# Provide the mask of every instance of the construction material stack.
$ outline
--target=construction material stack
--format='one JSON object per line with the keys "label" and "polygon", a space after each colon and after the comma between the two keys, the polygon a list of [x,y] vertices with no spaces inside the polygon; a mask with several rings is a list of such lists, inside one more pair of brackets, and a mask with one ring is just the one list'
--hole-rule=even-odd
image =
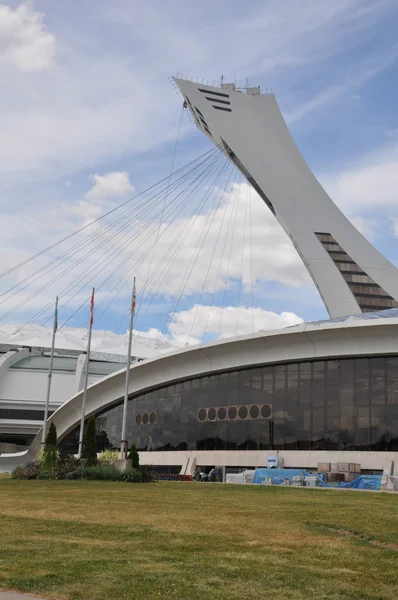
{"label": "construction material stack", "polygon": [[329,483],[346,482],[350,482],[360,476],[361,472],[361,465],[357,463],[340,462],[338,463],[318,463],[318,473],[322,473],[326,482]]}

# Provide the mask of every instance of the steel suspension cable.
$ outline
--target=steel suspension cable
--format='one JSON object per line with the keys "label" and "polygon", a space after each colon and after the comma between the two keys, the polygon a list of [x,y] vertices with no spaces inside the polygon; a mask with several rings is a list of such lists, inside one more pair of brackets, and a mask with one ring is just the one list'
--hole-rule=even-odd
{"label": "steel suspension cable", "polygon": [[245,215],[244,218],[244,227],[242,247],[241,260],[240,274],[239,289],[238,299],[237,314],[236,333],[236,337],[238,334],[239,320],[240,310],[241,298],[243,278],[243,273],[244,255],[245,251],[246,231],[247,216],[248,208],[247,187],[246,189]]}
{"label": "steel suspension cable", "polygon": [[[50,286],[62,277],[81,261],[78,260],[74,263],[73,263],[66,269],[51,280],[45,285],[22,301],[4,314],[0,317],[0,321],[3,320],[13,312],[18,309]],[[47,306],[38,314],[33,318],[38,318],[38,316],[47,310]],[[52,301],[48,302],[48,306],[52,306]],[[106,240],[99,245],[101,246],[105,244]],[[6,299],[9,300],[14,294]],[[39,277],[33,282],[41,278]],[[218,152],[214,155],[217,156]],[[19,290],[17,293],[23,290]],[[62,308],[63,305],[59,307]]]}
{"label": "steel suspension cable", "polygon": [[[168,180],[168,177],[164,177],[161,181],[154,184],[139,194],[128,199],[119,205],[108,211],[101,216],[61,239],[40,251],[34,255],[17,264],[0,274],[0,279],[37,258],[50,250],[54,248],[90,227],[92,225],[98,222],[121,208],[144,193],[152,189],[161,183]],[[214,147],[212,149],[203,154],[202,157],[214,151]],[[180,168],[176,173],[181,171],[186,168],[187,165]],[[194,163],[199,159],[195,159],[188,164]]]}
{"label": "steel suspension cable", "polygon": [[[201,303],[204,291],[206,286],[210,271],[218,244],[222,227],[224,221],[226,210],[224,212],[221,225],[218,229],[216,240],[214,245],[213,250],[210,256],[210,260],[208,264],[206,275],[202,286],[198,302],[197,301],[194,315],[188,337],[186,343],[188,345],[195,323],[197,316],[198,311]],[[215,211],[219,210],[222,200],[222,190],[219,197],[219,201]],[[230,182],[232,176],[232,172],[229,173],[229,178],[227,182],[227,189]]]}
{"label": "steel suspension cable", "polygon": [[[157,273],[161,273],[159,278],[158,276],[153,287],[158,286],[154,292],[151,288],[147,293],[145,286],[140,297],[141,299],[137,309],[136,317],[145,316],[152,303],[154,298],[158,293],[163,283],[169,272],[170,268],[174,260],[196,222],[208,199],[208,195],[206,194],[193,209],[191,213],[187,218],[185,224],[170,246],[165,254],[160,261],[149,279],[148,284],[152,281]],[[128,309],[119,322],[117,330],[119,330],[123,321],[128,313]],[[146,308],[143,314],[141,312],[142,306],[146,304]],[[145,303],[151,294],[151,301],[147,304]]]}
{"label": "steel suspension cable", "polygon": [[[227,273],[224,286],[223,297],[219,326],[218,337],[220,337],[221,333],[222,324],[224,307],[225,307],[225,299],[229,276],[231,260],[233,244],[235,228],[236,223],[237,205],[237,190],[235,189],[233,204],[231,211],[231,219],[229,225],[230,225],[233,217],[233,223],[231,239],[231,243],[229,251],[229,257],[228,262]],[[235,212],[234,219],[233,216]]]}
{"label": "steel suspension cable", "polygon": [[[122,285],[116,295],[112,298],[110,303],[105,307],[108,308],[111,302],[113,302],[115,298],[119,295],[123,288],[127,285],[128,281],[126,281],[126,277],[127,277],[133,272],[136,267],[137,269],[137,263],[131,267],[127,276],[120,279],[114,287],[108,294],[107,298],[117,286],[123,281]],[[162,233],[160,235],[161,238],[173,223],[169,223]],[[146,257],[149,252],[152,248],[152,247],[148,248],[141,260]],[[217,160],[214,166],[215,168],[223,158],[220,154],[219,160]],[[197,187],[202,186],[204,182],[202,181],[197,184],[196,188]],[[212,173],[209,172],[205,175],[207,176]],[[105,310],[101,314],[99,318],[104,314]],[[106,299],[105,297],[100,304]],[[216,169],[214,168],[211,170],[213,171]],[[138,310],[137,313],[138,316]]]}
{"label": "steel suspension cable", "polygon": [[[91,243],[90,237],[99,239],[102,236],[107,234],[112,235],[115,233],[108,229],[112,222],[105,227],[102,227],[103,231],[99,231],[92,235],[87,239],[81,241],[72,248],[67,250],[62,254],[21,281],[16,284],[6,291],[0,294],[0,298],[8,294],[13,290],[17,288],[23,283],[30,280],[36,273],[42,273],[41,275],[18,290],[13,294],[9,295],[6,299],[0,302],[1,304],[22,291],[49,273],[85,247]],[[132,214],[142,208],[146,213],[148,209],[148,203],[144,200],[141,205],[137,207],[129,208],[121,215],[114,220],[115,224],[125,220],[128,213]],[[178,183],[191,175],[204,164],[199,162],[199,165],[185,175],[181,176],[177,182]],[[131,223],[127,222],[125,226],[119,229],[118,233],[129,227]],[[150,207],[156,206],[157,202],[151,200],[149,206]],[[99,247],[103,246],[108,241],[106,239],[100,243]],[[161,200],[162,191],[159,193],[159,204]],[[80,258],[72,265],[74,266],[80,262]]]}
{"label": "steel suspension cable", "polygon": [[[164,335],[168,328],[175,313],[185,289],[187,283],[194,267],[204,242],[207,237],[211,220],[209,218],[210,212],[207,216],[205,226],[201,233],[201,234],[195,248],[194,252],[191,257],[190,262],[185,275],[181,283],[179,290],[177,294],[177,299],[169,316],[169,318],[159,337],[157,341],[159,344],[160,340],[160,337],[164,337]],[[213,210],[214,208],[215,202],[213,202]],[[225,169],[227,164],[226,162],[224,167]]]}

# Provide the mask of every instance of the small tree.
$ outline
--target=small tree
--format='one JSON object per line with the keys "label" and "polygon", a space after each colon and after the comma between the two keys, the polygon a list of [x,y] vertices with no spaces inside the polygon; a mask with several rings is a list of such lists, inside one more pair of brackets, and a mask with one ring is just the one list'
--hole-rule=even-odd
{"label": "small tree", "polygon": [[52,450],[56,449],[57,443],[57,432],[55,424],[51,422],[45,441],[45,450]]}
{"label": "small tree", "polygon": [[84,437],[82,457],[87,460],[87,463],[92,465],[97,462],[96,434],[96,425],[94,416],[91,416],[88,422],[86,430]]}
{"label": "small tree", "polygon": [[133,442],[127,458],[132,460],[132,468],[134,469],[138,469],[139,467],[139,454],[136,448],[136,446],[135,442]]}
{"label": "small tree", "polygon": [[51,470],[55,468],[58,456],[57,451],[57,432],[55,424],[51,422],[45,441],[45,445],[42,460],[43,467],[47,470]]}

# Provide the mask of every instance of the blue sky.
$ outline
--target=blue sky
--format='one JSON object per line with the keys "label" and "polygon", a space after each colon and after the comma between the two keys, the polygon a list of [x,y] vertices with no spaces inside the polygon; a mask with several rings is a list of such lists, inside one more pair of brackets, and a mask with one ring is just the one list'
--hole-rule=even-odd
{"label": "blue sky", "polygon": [[[93,0],[60,2],[40,0],[26,3],[10,1],[0,2],[0,74],[3,84],[0,99],[0,242],[5,270],[169,174],[182,103],[167,79],[178,72],[218,82],[220,77],[273,89],[291,132],[307,162],[336,203],[391,261],[398,264],[398,46],[396,33],[398,6],[395,0],[308,0],[302,3],[291,0],[239,2],[235,0],[193,3],[177,1]],[[201,252],[195,276],[191,278],[170,320],[169,337],[177,343],[211,338],[263,328],[291,324],[297,317],[307,320],[327,317],[323,305],[284,234],[256,196],[247,190],[243,181],[232,175],[241,207],[249,202],[257,228],[253,230],[252,281],[249,275],[249,256],[244,255],[244,271],[242,279],[235,263],[224,293],[224,285],[202,289],[211,256]],[[193,245],[184,246],[167,280],[137,317],[137,329],[156,337],[168,322],[181,276],[186,272]],[[38,296],[7,317],[6,322],[25,322],[58,293],[61,285],[91,270],[86,256],[79,267],[42,292],[31,283]],[[184,117],[175,163],[178,167],[210,148],[205,138]],[[132,277],[126,273],[124,287],[96,326],[105,329],[127,328],[123,319]],[[138,292],[147,268],[155,268],[178,229],[173,224],[151,260],[137,270]],[[71,315],[89,293],[92,282],[61,313],[61,321]],[[31,273],[27,267],[0,281],[3,291]],[[28,296],[28,289],[1,305],[6,312]],[[84,307],[68,324],[83,325],[88,311]],[[237,230],[241,250],[247,248],[247,237]],[[192,230],[206,225],[207,208]],[[213,216],[216,223],[225,204]],[[212,229],[209,234],[209,248],[214,242]],[[256,311],[251,310],[251,288]],[[188,220],[189,211],[179,218]]]}

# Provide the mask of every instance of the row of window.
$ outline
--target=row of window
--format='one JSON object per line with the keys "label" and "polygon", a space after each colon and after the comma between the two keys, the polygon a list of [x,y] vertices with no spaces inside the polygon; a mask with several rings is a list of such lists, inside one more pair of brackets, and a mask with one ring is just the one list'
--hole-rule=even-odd
{"label": "row of window", "polygon": [[154,424],[156,421],[156,414],[153,412],[149,414],[147,413],[142,414],[137,412],[136,416],[136,424],[139,425],[144,424],[142,425]]}
{"label": "row of window", "polygon": [[254,419],[267,419],[271,418],[272,412],[272,406],[268,404],[260,406],[258,405],[244,406],[234,406],[214,408],[201,408],[198,412],[198,421],[202,422],[209,421],[239,420]]}

